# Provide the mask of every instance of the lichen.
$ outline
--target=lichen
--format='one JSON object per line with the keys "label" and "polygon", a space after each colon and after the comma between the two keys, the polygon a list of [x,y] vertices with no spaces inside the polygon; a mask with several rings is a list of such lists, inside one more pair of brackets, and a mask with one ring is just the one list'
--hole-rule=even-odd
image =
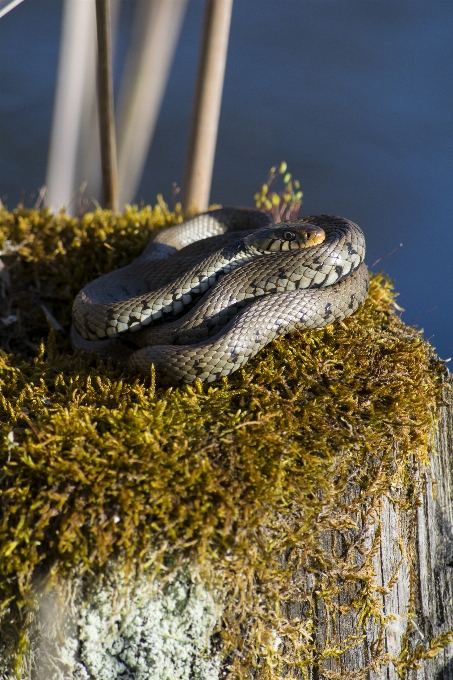
{"label": "lichen", "polygon": [[211,645],[210,637],[218,620],[217,607],[210,593],[194,575],[181,569],[170,576],[164,586],[154,583],[144,574],[135,579],[126,578],[116,565],[110,564],[107,572],[87,586],[86,579],[72,587],[72,605],[63,603],[57,594],[62,592],[61,586],[44,595],[40,603],[41,633],[39,646],[35,650],[37,676],[51,680],[71,679],[122,680],[149,680],[177,678],[181,680],[216,680],[219,676],[219,660]]}
{"label": "lichen", "polygon": [[[151,569],[158,575],[171,561],[184,559],[223,584],[223,615],[218,631],[224,673],[231,678],[263,678],[300,677],[311,664],[322,665],[327,658],[341,658],[347,647],[358,643],[369,621],[384,622],[372,565],[373,545],[355,566],[347,550],[327,554],[321,537],[333,528],[345,538],[367,503],[385,493],[401,508],[413,507],[418,492],[413,470],[427,464],[429,440],[439,400],[442,366],[420,332],[403,324],[397,312],[391,282],[381,274],[372,276],[368,300],[352,318],[320,330],[293,334],[270,344],[245,368],[219,382],[167,389],[148,380],[127,378],[116,365],[86,360],[72,352],[68,338],[71,302],[81,287],[98,275],[123,265],[137,256],[155,230],[182,219],[181,211],[170,212],[162,202],[154,208],[128,208],[121,217],[99,210],[78,219],[25,208],[0,212],[0,246],[6,266],[1,316],[9,321],[1,331],[0,382],[1,481],[0,558],[0,610],[3,620],[1,639],[7,654],[15,654],[17,671],[26,666],[38,602],[36,592],[62,580],[104,573],[112,559],[121,559],[126,569],[143,562],[150,551],[156,556]],[[312,638],[319,601],[334,617],[343,583],[356,584],[359,594],[349,607],[357,614],[357,634],[340,642],[333,637],[320,649]],[[296,579],[301,567],[317,585],[315,596]],[[377,668],[387,660],[378,644],[371,662]],[[297,601],[305,616],[292,618],[287,602]],[[353,477],[356,497],[344,500]]]}

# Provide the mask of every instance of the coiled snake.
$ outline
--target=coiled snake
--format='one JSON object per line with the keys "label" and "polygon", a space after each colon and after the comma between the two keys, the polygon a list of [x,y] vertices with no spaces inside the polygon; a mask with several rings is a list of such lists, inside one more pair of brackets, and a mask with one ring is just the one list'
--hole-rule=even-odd
{"label": "coiled snake", "polygon": [[308,217],[276,225],[264,214],[252,209],[226,208],[207,212],[162,232],[152,240],[141,256],[129,265],[100,277],[89,284],[78,294],[74,302],[71,337],[74,348],[117,359],[131,371],[149,375],[151,364],[155,365],[156,377],[163,384],[191,383],[198,379],[209,382],[236,371],[273,339],[296,329],[318,328],[342,319],[354,313],[368,295],[368,271],[364,263],[365,243],[362,230],[347,219],[324,215]]}

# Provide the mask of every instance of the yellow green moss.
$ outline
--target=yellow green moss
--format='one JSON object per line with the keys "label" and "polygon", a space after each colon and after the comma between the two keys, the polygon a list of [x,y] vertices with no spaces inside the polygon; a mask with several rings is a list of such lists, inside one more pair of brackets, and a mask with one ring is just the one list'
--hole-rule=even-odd
{"label": "yellow green moss", "polygon": [[[16,645],[26,644],[26,626],[33,613],[32,579],[51,572],[52,577],[102,569],[115,554],[130,564],[152,550],[162,553],[164,561],[181,554],[221,573],[226,597],[220,638],[230,677],[249,678],[252,668],[258,678],[291,677],[326,658],[341,657],[347,647],[358,643],[370,616],[381,622],[378,590],[373,583],[371,550],[359,566],[347,554],[327,555],[319,538],[333,527],[346,536],[365,500],[386,493],[403,508],[415,505],[414,467],[426,464],[429,439],[439,398],[442,367],[419,332],[404,325],[395,311],[394,295],[388,278],[373,275],[368,300],[352,318],[317,331],[295,333],[272,343],[242,370],[216,384],[161,388],[147,380],[126,378],[114,364],[88,363],[71,351],[68,339],[71,302],[81,287],[96,276],[124,265],[139,254],[155,230],[182,219],[181,210],[171,213],[162,202],[154,208],[128,208],[122,217],[99,210],[80,219],[22,208],[0,212],[0,246],[7,269],[0,316],[17,318],[0,331],[0,429],[1,433],[0,606],[6,633]],[[319,650],[312,640],[315,602],[293,578],[299,566],[309,571],[319,583],[316,597],[333,611],[341,583],[358,584],[360,594],[352,604],[360,622],[357,635]],[[303,620],[290,618],[285,603],[297,600],[307,613]],[[357,497],[346,503],[344,495],[353,474]],[[373,661],[384,664],[385,654],[377,644]],[[49,330],[48,318],[55,319],[63,330]]]}

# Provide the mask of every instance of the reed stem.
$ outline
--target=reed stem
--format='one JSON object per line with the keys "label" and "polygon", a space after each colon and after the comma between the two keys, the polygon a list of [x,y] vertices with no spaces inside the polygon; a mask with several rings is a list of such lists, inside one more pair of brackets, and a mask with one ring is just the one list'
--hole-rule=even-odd
{"label": "reed stem", "polygon": [[215,153],[229,34],[233,0],[206,0],[202,41],[198,70],[197,81],[185,175],[183,205],[186,210],[192,207],[200,211],[204,210],[208,207]]}
{"label": "reed stem", "polygon": [[103,192],[103,208],[110,208],[117,213],[119,209],[115,128],[114,111],[111,42],[111,29],[110,0],[96,0],[96,14],[98,57],[98,99],[100,134],[102,184]]}
{"label": "reed stem", "polygon": [[7,14],[9,12],[21,3],[24,0],[11,0],[7,5],[0,9],[0,18]]}
{"label": "reed stem", "polygon": [[138,0],[136,4],[133,35],[129,52],[122,78],[117,107],[118,163],[119,195],[121,204],[129,203],[133,200],[138,188],[159,113],[187,4],[187,0]]}

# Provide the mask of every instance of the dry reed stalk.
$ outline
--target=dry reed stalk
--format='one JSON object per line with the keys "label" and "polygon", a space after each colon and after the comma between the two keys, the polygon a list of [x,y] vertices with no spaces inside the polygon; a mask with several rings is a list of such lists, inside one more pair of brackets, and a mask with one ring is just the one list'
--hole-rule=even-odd
{"label": "dry reed stalk", "polygon": [[3,3],[0,2],[0,18],[1,18],[8,13],[22,2],[24,0],[11,0],[11,2],[7,3],[6,6],[2,7],[1,6]]}
{"label": "dry reed stalk", "polygon": [[112,61],[111,46],[111,29],[110,0],[96,0],[96,17],[98,52],[98,101],[100,132],[101,164],[103,195],[103,204],[105,208],[110,208],[117,213],[119,209],[115,129],[113,95]]}
{"label": "dry reed stalk", "polygon": [[118,168],[120,205],[131,202],[136,194],[159,112],[188,0],[139,0],[134,19],[134,31],[121,85],[118,101]]}
{"label": "dry reed stalk", "polygon": [[86,124],[84,113],[85,100],[90,89],[88,85],[90,73],[93,67],[91,52],[95,37],[95,27],[94,0],[87,2],[74,2],[66,0],[64,5],[58,73],[46,181],[47,190],[46,203],[55,211],[65,206],[69,213],[75,209],[70,203],[78,187],[84,178],[80,178],[77,168],[77,161],[81,134]]}
{"label": "dry reed stalk", "polygon": [[223,85],[233,0],[206,0],[202,42],[198,71],[195,99],[193,111],[188,154],[185,176],[183,205],[186,210],[191,206],[201,211],[208,207],[214,160]]}

